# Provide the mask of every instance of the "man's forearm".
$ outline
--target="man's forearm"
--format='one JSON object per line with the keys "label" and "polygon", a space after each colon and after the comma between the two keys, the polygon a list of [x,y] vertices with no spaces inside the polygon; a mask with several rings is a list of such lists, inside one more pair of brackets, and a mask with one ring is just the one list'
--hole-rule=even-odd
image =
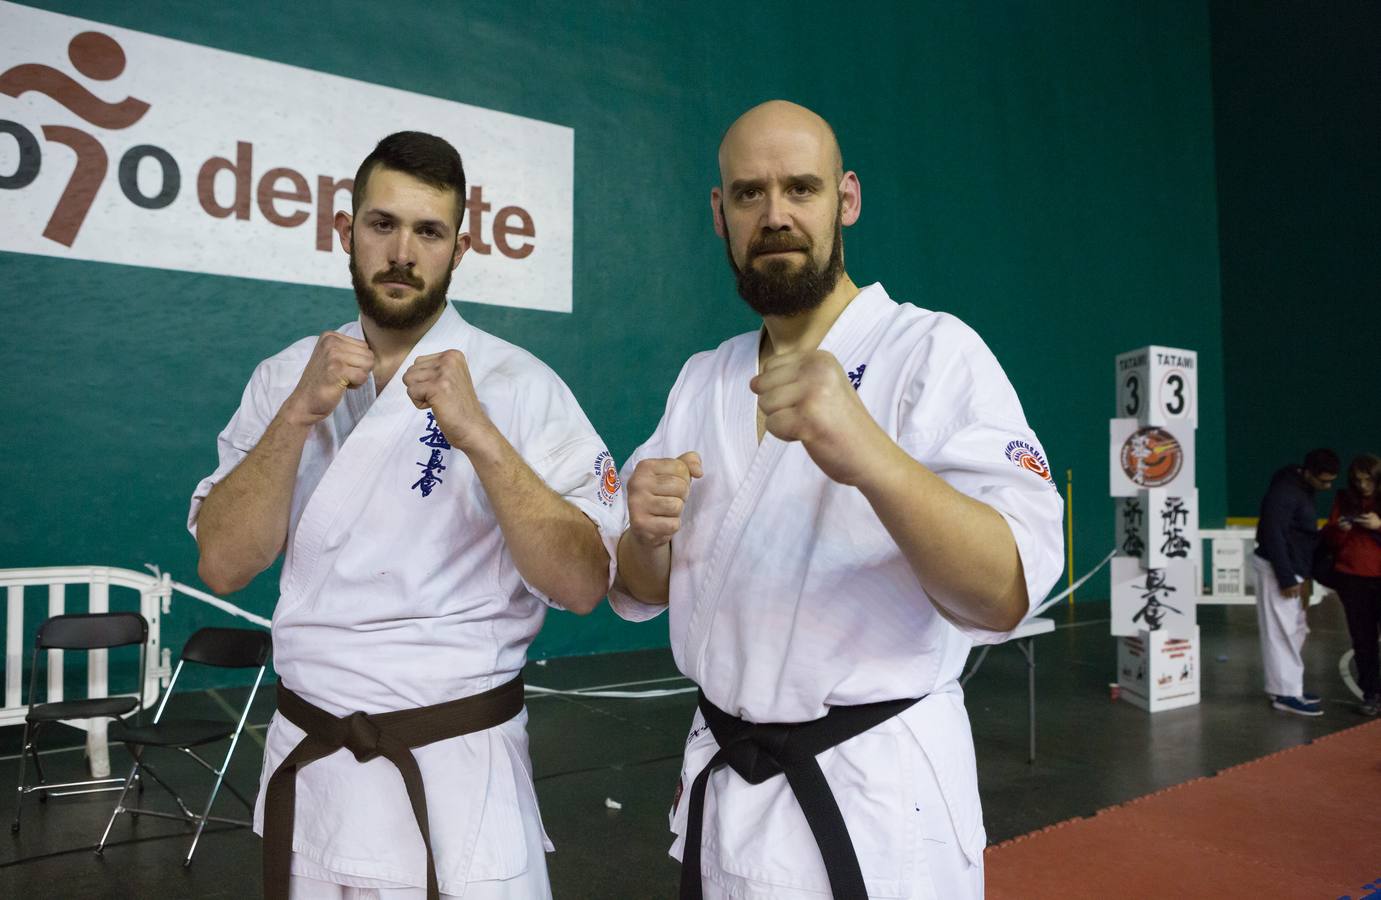
{"label": "man's forearm", "polygon": [[996,631],[1006,631],[1016,626],[1029,608],[1024,572],[1013,534],[1004,517],[990,506],[960,493],[893,443],[875,477],[858,485],[941,613],[958,623]]}
{"label": "man's forearm", "polygon": [[652,605],[666,605],[669,601],[669,579],[671,563],[671,544],[667,543],[651,548],[639,543],[627,529],[621,536],[617,546],[618,562],[616,584],[637,600]]}
{"label": "man's forearm", "polygon": [[200,556],[198,571],[203,581],[217,593],[229,593],[240,589],[275,561],[284,546],[297,470],[310,426],[292,421],[281,412],[273,420],[256,446],[226,478],[216,485],[204,501],[197,518],[197,538]]}
{"label": "man's forearm", "polygon": [[519,573],[531,585],[567,610],[582,614],[592,611],[608,591],[609,558],[596,525],[590,518],[547,486],[499,432],[495,429],[466,450],[498,520],[502,532]]}

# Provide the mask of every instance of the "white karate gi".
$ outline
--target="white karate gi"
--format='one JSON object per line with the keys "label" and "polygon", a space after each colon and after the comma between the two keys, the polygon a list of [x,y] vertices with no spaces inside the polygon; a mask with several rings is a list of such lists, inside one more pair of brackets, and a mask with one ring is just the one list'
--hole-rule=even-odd
{"label": "white karate gi", "polygon": [[[982,895],[983,830],[971,733],[958,680],[972,641],[997,642],[1003,635],[957,628],[938,615],[896,544],[859,490],[828,480],[799,444],[756,435],[756,399],[748,384],[758,369],[759,333],[754,331],[692,357],[681,371],[657,430],[624,466],[625,479],[640,460],[700,452],[705,476],[694,481],[673,546],[669,604],[671,645],[678,666],[718,708],[751,722],[803,722],[824,716],[829,707],[930,695],[899,716],[819,756],[847,824],[871,896],[959,898]],[[996,508],[1012,527],[1032,601],[1042,599],[1062,570],[1062,501],[1052,481],[1038,472],[1044,457],[1003,370],[976,334],[952,316],[894,303],[876,283],[862,291],[843,312],[820,345],[843,365],[873,417],[901,447],[957,489]],[[828,895],[828,882],[817,846],[784,777],[751,786],[726,767],[711,776],[706,798],[702,865],[705,896],[784,897]],[[673,856],[681,856],[690,785],[718,747],[697,711],[691,728],[672,816]],[[610,603],[626,619],[647,619],[662,610],[616,592]]]}
{"label": "white karate gi", "polygon": [[1250,557],[1255,584],[1256,600],[1262,655],[1265,691],[1270,696],[1300,697],[1304,694],[1302,647],[1309,632],[1305,603],[1300,596],[1290,597],[1283,594],[1271,562],[1253,553]]}
{"label": "white karate gi", "polygon": [[[335,412],[312,428],[298,469],[277,606],[273,616],[274,665],[283,682],[310,703],[338,716],[410,709],[473,695],[498,686],[518,675],[550,601],[520,578],[475,471],[463,452],[438,446],[438,432],[408,398],[402,377],[416,357],[453,348],[464,352],[478,396],[495,425],[543,480],[596,523],[612,557],[627,514],[608,452],[567,388],[552,371],[529,354],[466,323],[450,304],[375,400],[373,382],[347,393]],[[512,892],[474,896],[547,896],[545,862],[531,847],[552,848],[540,824],[530,768],[524,713],[496,728],[414,749],[423,776],[439,887],[445,894],[463,894],[471,882],[502,882]],[[364,887],[425,886],[425,851],[400,773],[383,757],[360,764],[347,749],[304,767],[297,776],[293,872],[300,875]],[[305,338],[257,366],[239,408],[218,440],[220,466],[196,488],[188,521],[193,533],[201,501],[251,450],[298,381],[317,339]],[[275,714],[269,730],[254,828],[262,834],[264,792],[269,777],[304,732]],[[358,320],[339,331],[362,339]]]}

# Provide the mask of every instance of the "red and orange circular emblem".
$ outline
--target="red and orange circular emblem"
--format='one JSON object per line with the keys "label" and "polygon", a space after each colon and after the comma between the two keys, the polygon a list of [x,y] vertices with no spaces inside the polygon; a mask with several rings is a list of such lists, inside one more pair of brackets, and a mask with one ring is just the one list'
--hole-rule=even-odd
{"label": "red and orange circular emblem", "polygon": [[1184,463],[1184,451],[1177,438],[1161,427],[1149,426],[1140,429],[1127,438],[1121,450],[1120,460],[1123,473],[1134,483],[1143,487],[1152,488],[1166,485],[1178,475]]}

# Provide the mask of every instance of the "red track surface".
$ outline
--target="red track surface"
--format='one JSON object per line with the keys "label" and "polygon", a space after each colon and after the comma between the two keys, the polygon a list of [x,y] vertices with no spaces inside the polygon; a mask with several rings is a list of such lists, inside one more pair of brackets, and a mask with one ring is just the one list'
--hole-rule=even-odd
{"label": "red track surface", "polygon": [[1378,720],[1105,810],[1089,818],[1069,820],[990,848],[985,852],[988,900],[1055,898],[1113,898],[1360,897],[1381,895],[1381,724]]}

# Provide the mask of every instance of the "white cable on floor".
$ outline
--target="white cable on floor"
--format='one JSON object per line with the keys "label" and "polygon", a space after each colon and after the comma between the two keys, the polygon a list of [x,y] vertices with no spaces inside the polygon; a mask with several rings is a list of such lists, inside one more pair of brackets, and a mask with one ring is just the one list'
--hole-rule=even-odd
{"label": "white cable on floor", "polygon": [[1338,665],[1340,675],[1346,687],[1356,696],[1360,699],[1365,699],[1362,691],[1352,675],[1351,666],[1354,656],[1354,651],[1349,649],[1340,657]]}
{"label": "white cable on floor", "polygon": [[[699,688],[693,685],[679,688],[668,688],[632,691],[579,689],[561,690],[526,684],[524,692],[540,695],[579,696],[608,699],[652,699],[695,692]],[[234,616],[239,617],[268,629],[272,625],[269,620],[245,610],[229,602],[179,582],[172,582],[173,589]],[[1045,601],[1029,614],[1028,618],[1037,616],[1079,588],[1111,561],[1116,554],[1115,547],[1103,560],[1069,587]],[[149,566],[155,573],[159,571],[157,567]]]}

